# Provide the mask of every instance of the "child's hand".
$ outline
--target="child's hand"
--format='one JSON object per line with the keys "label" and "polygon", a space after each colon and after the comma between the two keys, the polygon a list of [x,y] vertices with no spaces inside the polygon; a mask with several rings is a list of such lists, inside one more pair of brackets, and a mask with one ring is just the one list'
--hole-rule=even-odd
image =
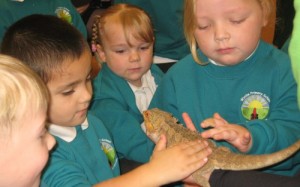
{"label": "child's hand", "polygon": [[157,143],[152,156],[151,160],[149,164],[152,165],[153,172],[158,172],[159,176],[158,180],[161,180],[162,183],[169,183],[185,179],[198,169],[204,165],[207,161],[207,156],[211,153],[211,149],[207,148],[207,142],[193,141],[194,142],[183,143],[176,145],[172,147],[166,148],[166,144],[167,142],[166,138],[163,134],[160,139]]}
{"label": "child's hand", "polygon": [[205,120],[201,123],[201,127],[203,128],[212,127],[212,129],[207,130],[200,135],[204,138],[211,138],[215,140],[224,140],[228,142],[234,146],[240,151],[243,152],[247,152],[250,148],[252,144],[252,139],[249,131],[245,128],[239,125],[234,124],[230,124],[225,120],[217,113],[215,113],[213,117]]}

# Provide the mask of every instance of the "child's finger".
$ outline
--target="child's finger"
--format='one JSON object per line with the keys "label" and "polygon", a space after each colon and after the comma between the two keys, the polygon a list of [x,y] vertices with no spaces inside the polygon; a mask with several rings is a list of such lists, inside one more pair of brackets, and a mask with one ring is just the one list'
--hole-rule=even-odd
{"label": "child's finger", "polygon": [[212,118],[211,118],[204,120],[201,124],[201,126],[202,128],[215,127],[215,120]]}
{"label": "child's finger", "polygon": [[154,147],[154,152],[159,151],[166,149],[167,141],[167,139],[165,135],[161,135],[160,138],[156,144],[155,149]]}
{"label": "child's finger", "polygon": [[182,115],[184,121],[188,129],[192,130],[193,131],[197,131],[189,115],[188,115],[185,111]]}
{"label": "child's finger", "polygon": [[228,123],[224,118],[223,119],[219,113],[215,113],[213,116],[214,119],[219,121],[223,123],[223,124],[227,124]]}
{"label": "child's finger", "polygon": [[187,142],[179,144],[179,146],[181,146],[183,151],[186,153],[191,155],[195,153],[196,152],[198,152],[208,147],[208,145],[207,141],[202,141],[199,140],[195,141]]}

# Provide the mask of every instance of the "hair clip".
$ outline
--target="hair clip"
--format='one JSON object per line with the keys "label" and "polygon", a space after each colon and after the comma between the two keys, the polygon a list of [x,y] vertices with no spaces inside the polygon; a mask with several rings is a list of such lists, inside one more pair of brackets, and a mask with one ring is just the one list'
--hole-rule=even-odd
{"label": "hair clip", "polygon": [[97,49],[95,44],[91,44],[92,52],[96,52]]}

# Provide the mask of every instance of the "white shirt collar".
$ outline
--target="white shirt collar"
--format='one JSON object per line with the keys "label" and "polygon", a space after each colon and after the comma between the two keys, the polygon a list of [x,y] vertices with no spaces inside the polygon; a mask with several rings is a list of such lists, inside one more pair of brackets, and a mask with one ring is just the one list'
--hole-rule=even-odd
{"label": "white shirt collar", "polygon": [[[50,133],[51,134],[60,138],[66,141],[66,142],[70,142],[74,140],[77,134],[76,129],[77,128],[73,127],[62,126],[54,124],[50,124],[48,129]],[[88,122],[87,117],[84,122],[80,125],[82,129],[83,130],[87,129],[89,125]]]}
{"label": "white shirt collar", "polygon": [[143,88],[149,88],[151,90],[156,90],[156,85],[154,79],[154,77],[152,75],[150,70],[149,70],[142,76],[141,81],[142,81],[142,85],[141,87],[137,87],[128,82],[128,83],[131,88],[133,92],[135,92]]}
{"label": "white shirt collar", "polygon": [[133,85],[128,82],[128,83],[132,90],[135,96],[135,99],[136,105],[141,113],[148,108],[149,105],[157,86],[153,77],[150,70],[149,70],[141,77],[142,85],[141,87],[137,87]]}

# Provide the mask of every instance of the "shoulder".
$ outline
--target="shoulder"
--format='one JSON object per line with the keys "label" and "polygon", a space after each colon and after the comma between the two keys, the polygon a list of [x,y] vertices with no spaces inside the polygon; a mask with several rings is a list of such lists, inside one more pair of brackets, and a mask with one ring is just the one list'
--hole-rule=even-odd
{"label": "shoulder", "polygon": [[[95,92],[100,92],[98,91],[105,92],[106,92],[110,90],[118,89],[118,87],[123,88],[121,89],[129,88],[127,81],[113,73],[107,65],[108,64],[104,63],[100,71],[97,75],[93,81]],[[101,86],[101,90],[100,88]]]}
{"label": "shoulder", "polygon": [[98,117],[91,112],[88,112],[87,119],[90,127],[91,125],[94,128],[101,129],[105,129],[103,130],[107,131],[106,127],[104,125],[103,121]]}
{"label": "shoulder", "polygon": [[164,73],[162,71],[156,64],[152,64],[150,69],[152,74],[159,76],[163,76]]}
{"label": "shoulder", "polygon": [[288,54],[272,45],[262,41],[261,44],[260,49],[259,47],[260,52],[264,58],[263,58],[265,62],[270,62],[274,65],[275,63],[275,67],[277,66],[280,68],[286,68],[290,69],[291,65],[291,61],[289,56]]}
{"label": "shoulder", "polygon": [[193,58],[191,54],[188,55],[181,59],[172,66],[166,74],[166,75],[171,74],[177,75],[180,74],[188,74],[197,69],[199,69],[199,67],[201,67]]}
{"label": "shoulder", "polygon": [[151,69],[150,68],[151,73],[155,80],[156,84],[158,84],[161,80],[163,78],[164,74],[160,68],[155,64],[152,64]]}

